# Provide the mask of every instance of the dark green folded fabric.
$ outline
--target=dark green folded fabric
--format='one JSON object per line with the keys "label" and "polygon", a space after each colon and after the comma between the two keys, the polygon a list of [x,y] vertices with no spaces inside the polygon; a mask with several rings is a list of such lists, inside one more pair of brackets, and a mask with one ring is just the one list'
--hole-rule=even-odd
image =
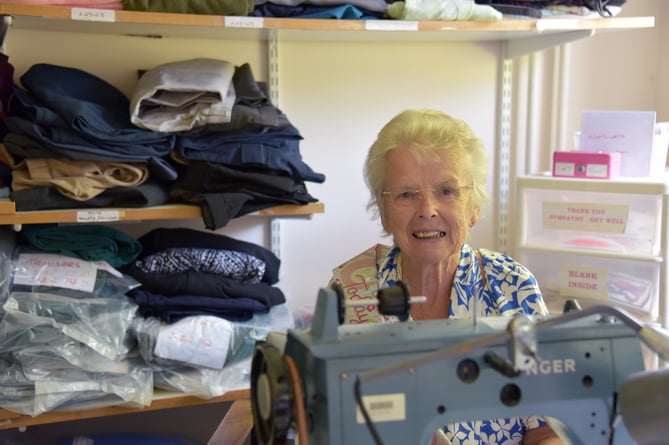
{"label": "dark green folded fabric", "polygon": [[195,14],[216,15],[247,16],[254,10],[254,0],[123,0],[123,10],[159,12]]}
{"label": "dark green folded fabric", "polygon": [[96,261],[103,260],[113,267],[117,268],[129,264],[137,258],[141,252],[142,246],[138,240],[120,231],[107,226],[97,225],[67,225],[61,226],[54,224],[37,224],[33,225],[24,225],[21,231],[22,238],[32,246],[44,252],[57,253],[78,258],[89,261]]}

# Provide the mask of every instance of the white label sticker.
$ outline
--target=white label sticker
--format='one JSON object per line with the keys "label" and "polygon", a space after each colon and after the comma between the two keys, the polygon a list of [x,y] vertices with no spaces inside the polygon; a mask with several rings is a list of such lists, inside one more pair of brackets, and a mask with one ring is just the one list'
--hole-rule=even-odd
{"label": "white label sticker", "polygon": [[560,266],[560,295],[566,297],[578,297],[604,300],[608,300],[608,291],[607,287],[608,277],[608,270],[604,268],[596,268],[565,265]]}
{"label": "white label sticker", "polygon": [[630,210],[629,205],[621,204],[608,204],[568,202],[542,202],[543,225],[544,229],[564,230],[575,230],[606,233],[624,233],[627,226]]}
{"label": "white label sticker", "polygon": [[587,164],[586,176],[592,178],[608,178],[608,164]]}
{"label": "white label sticker", "polygon": [[225,27],[250,28],[263,28],[263,17],[254,17],[232,16],[226,16],[224,20]]}
{"label": "white label sticker", "polygon": [[118,211],[98,211],[92,210],[90,211],[78,211],[76,215],[76,219],[78,223],[102,222],[119,221],[120,219],[120,215]]}
{"label": "white label sticker", "polygon": [[17,266],[14,277],[14,283],[22,285],[58,287],[89,292],[93,292],[97,274],[97,267],[88,261],[56,254],[36,254],[26,253],[18,255]]}
{"label": "white label sticker", "polygon": [[571,177],[575,176],[575,163],[559,162],[555,162],[555,174],[559,176],[567,176]]}
{"label": "white label sticker", "polygon": [[103,22],[115,22],[115,11],[113,10],[94,9],[88,8],[71,8],[71,19],[74,20],[90,21]]}
{"label": "white label sticker", "polygon": [[[367,411],[373,422],[381,422],[402,421],[406,420],[406,402],[404,393],[396,393],[390,394],[363,396],[363,403]],[[366,422],[359,408],[357,408],[357,423],[362,424]]]}
{"label": "white label sticker", "polygon": [[155,354],[160,357],[217,369],[223,368],[227,355],[233,329],[232,324],[224,319],[212,316],[191,316],[161,328],[158,335],[155,348]]}
{"label": "white label sticker", "polygon": [[365,29],[370,30],[393,31],[418,31],[418,22],[414,21],[394,20],[365,20]]}

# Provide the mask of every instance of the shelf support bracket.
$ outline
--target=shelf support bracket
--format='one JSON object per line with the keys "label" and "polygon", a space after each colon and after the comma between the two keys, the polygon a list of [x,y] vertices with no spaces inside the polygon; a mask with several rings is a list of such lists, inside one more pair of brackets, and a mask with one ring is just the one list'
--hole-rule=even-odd
{"label": "shelf support bracket", "polygon": [[498,118],[497,151],[497,171],[498,177],[496,183],[498,187],[497,194],[498,198],[496,211],[497,229],[497,251],[507,252],[508,215],[509,211],[510,187],[511,126],[512,116],[512,90],[513,60],[503,57],[500,74],[500,92]]}
{"label": "shelf support bracket", "polygon": [[[278,65],[279,61],[278,56],[278,34],[277,30],[273,29],[269,31],[268,46],[268,91],[271,102],[278,107],[279,105],[279,84]],[[281,258],[281,235],[280,220],[277,218],[271,218],[270,225],[270,250],[279,258]]]}
{"label": "shelf support bracket", "polygon": [[595,30],[578,30],[574,31],[552,34],[546,34],[534,36],[530,38],[505,41],[505,50],[504,59],[512,59],[547,49],[556,47],[568,43],[579,40],[586,39],[594,35]]}

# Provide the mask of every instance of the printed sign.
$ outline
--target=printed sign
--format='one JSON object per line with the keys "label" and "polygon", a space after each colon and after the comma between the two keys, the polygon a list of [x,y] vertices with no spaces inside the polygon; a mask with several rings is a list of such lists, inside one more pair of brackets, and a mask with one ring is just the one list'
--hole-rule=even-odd
{"label": "printed sign", "polygon": [[568,298],[578,297],[596,299],[608,300],[608,291],[607,287],[608,279],[608,270],[604,268],[596,268],[565,265],[560,265],[560,296]]}
{"label": "printed sign", "polygon": [[630,212],[629,205],[619,204],[609,204],[562,202],[542,202],[542,222],[544,229],[563,230],[573,230],[606,233],[614,233],[623,234],[627,226]]}
{"label": "printed sign", "polygon": [[655,111],[607,111],[587,110],[582,112],[579,151],[600,152],[618,152],[622,153],[621,176],[628,177],[642,177],[653,176],[654,163],[661,162],[663,172],[666,159],[666,150],[662,159],[656,159],[653,148],[656,117]]}

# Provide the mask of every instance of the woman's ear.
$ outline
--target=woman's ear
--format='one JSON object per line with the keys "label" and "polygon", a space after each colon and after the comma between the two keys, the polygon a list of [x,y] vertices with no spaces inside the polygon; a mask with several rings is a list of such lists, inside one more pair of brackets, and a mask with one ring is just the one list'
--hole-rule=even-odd
{"label": "woman's ear", "polygon": [[383,209],[380,209],[380,218],[383,229],[386,233],[391,233],[387,222],[387,218],[385,217]]}
{"label": "woman's ear", "polygon": [[472,228],[476,225],[479,219],[480,211],[480,207],[477,207],[473,209],[470,220],[469,227]]}

